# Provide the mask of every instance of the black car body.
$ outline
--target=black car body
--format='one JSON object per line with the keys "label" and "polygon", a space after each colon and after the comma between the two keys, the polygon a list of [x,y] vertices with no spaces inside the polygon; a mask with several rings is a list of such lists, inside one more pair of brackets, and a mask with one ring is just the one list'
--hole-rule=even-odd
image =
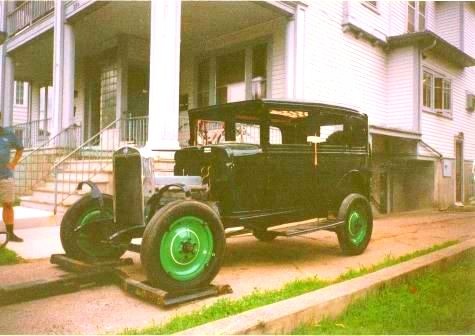
{"label": "black car body", "polygon": [[[175,176],[184,175],[208,176],[205,181],[209,187],[208,201],[216,202],[225,226],[252,226],[266,227],[309,218],[326,217],[330,213],[336,213],[344,197],[353,192],[369,198],[370,175],[367,116],[350,109],[322,104],[271,100],[257,100],[219,105],[190,111],[191,146],[175,153]],[[214,126],[221,123],[221,138],[212,142],[199,135],[209,131],[203,129],[208,125]],[[239,142],[241,129],[257,133],[253,144]],[[306,141],[309,136],[325,136],[325,141],[316,145]]]}
{"label": "black car body", "polygon": [[[352,109],[316,103],[272,100],[255,100],[206,107],[189,111],[190,131],[190,146],[175,152],[174,176],[154,175],[152,160],[141,150],[126,146],[118,150],[113,155],[114,179],[114,196],[102,195],[90,181],[92,192],[72,206],[65,215],[61,227],[61,239],[66,253],[79,259],[104,258],[117,258],[128,249],[139,252],[150,283],[169,291],[193,289],[207,285],[218,272],[224,255],[225,241],[227,236],[251,232],[257,239],[268,242],[279,236],[288,237],[320,230],[330,230],[336,232],[342,250],[347,254],[360,254],[366,249],[372,233],[372,214],[368,199],[370,194],[370,150],[368,142],[368,117]],[[131,238],[143,237],[141,246],[130,244]],[[272,227],[290,223],[298,224],[276,229]]]}

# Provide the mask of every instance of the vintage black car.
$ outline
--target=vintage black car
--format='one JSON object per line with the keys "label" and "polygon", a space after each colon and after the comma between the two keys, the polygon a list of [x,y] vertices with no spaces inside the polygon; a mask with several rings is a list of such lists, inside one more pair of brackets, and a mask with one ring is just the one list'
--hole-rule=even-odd
{"label": "vintage black car", "polygon": [[[259,240],[268,242],[279,236],[289,237],[319,230],[335,231],[343,253],[352,255],[362,253],[368,245],[372,231],[372,214],[369,202],[370,188],[370,157],[367,116],[351,109],[323,104],[302,102],[271,100],[255,100],[213,106],[191,110],[189,114],[190,128],[190,146],[175,152],[174,176],[154,176],[152,158],[142,150],[125,146],[113,154],[114,182],[114,195],[104,195],[89,181],[92,191],[77,202],[66,212],[61,225],[61,238],[64,249],[69,256],[85,260],[108,258],[119,258],[127,249],[139,252],[150,284],[169,291],[176,291],[198,288],[208,285],[219,271],[224,255],[226,237],[250,232]],[[142,245],[132,244],[131,239],[142,237]]]}

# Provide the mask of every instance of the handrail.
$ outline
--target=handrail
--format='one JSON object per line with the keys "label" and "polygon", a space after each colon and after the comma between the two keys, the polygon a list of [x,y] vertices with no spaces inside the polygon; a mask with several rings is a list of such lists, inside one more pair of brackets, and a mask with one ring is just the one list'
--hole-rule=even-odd
{"label": "handrail", "polygon": [[22,143],[25,148],[35,148],[43,143],[48,141],[50,133],[49,132],[51,118],[45,118],[41,119],[33,120],[23,123],[16,124],[11,127],[17,137],[21,138]]}
{"label": "handrail", "polygon": [[51,171],[53,171],[59,166],[78,152],[90,144],[94,141],[102,134],[106,131],[108,130],[118,122],[122,119],[118,118],[112,122],[105,127],[86,141],[83,143],[73,151],[65,156],[52,167]]}
{"label": "handrail", "polygon": [[72,128],[79,127],[79,125],[75,124],[73,124],[62,130],[53,137],[48,140],[48,141],[44,143],[40,146],[21,158],[18,163],[19,164],[26,160],[29,157],[41,150],[42,150],[53,142],[54,142],[63,134]]}
{"label": "handrail", "polygon": [[26,194],[30,193],[38,182],[44,180],[50,173],[49,169],[54,163],[57,157],[65,154],[68,149],[75,148],[80,141],[80,125],[73,124],[62,130],[52,138],[42,144],[37,148],[33,150],[20,159],[18,165],[15,170],[15,178],[17,181],[16,185],[19,194]]}
{"label": "handrail", "polygon": [[[121,118],[118,118],[107,125],[98,132],[72,151],[53,164],[50,172],[54,178],[54,208],[53,212],[56,214],[59,203],[64,201],[75,192],[77,183],[84,180],[89,180],[101,172],[108,163],[94,160],[98,159],[104,159],[104,153],[108,154],[111,151],[110,146],[109,138],[105,138],[102,142],[101,137],[108,131],[117,130],[118,134],[112,134],[112,149],[116,145],[115,141],[121,141],[120,129],[121,123]],[[81,171],[76,170],[67,172],[63,171],[63,166],[67,167],[68,161],[76,157],[81,161],[79,165]],[[59,199],[58,191],[58,173],[62,172],[62,182],[61,199]],[[97,139],[99,139],[99,149],[88,148],[89,146],[94,145]],[[74,164],[72,161],[70,164]]]}

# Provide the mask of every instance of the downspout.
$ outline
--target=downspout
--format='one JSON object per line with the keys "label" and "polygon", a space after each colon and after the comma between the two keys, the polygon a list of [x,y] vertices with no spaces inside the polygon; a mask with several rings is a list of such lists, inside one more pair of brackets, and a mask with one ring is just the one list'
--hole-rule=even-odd
{"label": "downspout", "polygon": [[437,42],[437,41],[435,38],[432,43],[429,46],[422,49],[422,54],[425,59],[424,53],[432,49],[436,46]]}

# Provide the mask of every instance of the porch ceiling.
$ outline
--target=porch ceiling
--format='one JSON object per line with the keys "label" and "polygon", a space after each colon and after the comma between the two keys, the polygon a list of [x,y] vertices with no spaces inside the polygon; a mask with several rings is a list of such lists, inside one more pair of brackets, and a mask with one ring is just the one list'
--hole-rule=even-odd
{"label": "porch ceiling", "polygon": [[[182,33],[181,38],[183,47],[196,44],[276,18],[284,14],[270,7],[247,1],[183,1],[182,6]],[[79,57],[94,55],[108,48],[117,36],[123,34],[131,35],[146,40],[150,40],[150,2],[134,1],[112,1],[74,23],[76,39],[76,52]]]}
{"label": "porch ceiling", "polygon": [[[284,15],[281,11],[269,4],[246,1],[183,1],[182,6],[182,48],[198,46],[209,40],[271,20]],[[89,13],[71,20],[74,28],[76,47],[76,60],[93,55],[97,55],[115,45],[115,39],[122,34],[131,35],[147,41],[150,39],[150,1],[111,1]],[[15,70],[17,79],[42,81],[47,82],[52,80],[53,42],[53,32],[49,31],[14,51],[14,56],[16,64]]]}
{"label": "porch ceiling", "polygon": [[15,64],[15,78],[18,80],[33,80],[45,83],[52,81],[53,61],[53,32],[50,31],[45,33],[38,38],[28,43],[16,50],[12,54]]}

